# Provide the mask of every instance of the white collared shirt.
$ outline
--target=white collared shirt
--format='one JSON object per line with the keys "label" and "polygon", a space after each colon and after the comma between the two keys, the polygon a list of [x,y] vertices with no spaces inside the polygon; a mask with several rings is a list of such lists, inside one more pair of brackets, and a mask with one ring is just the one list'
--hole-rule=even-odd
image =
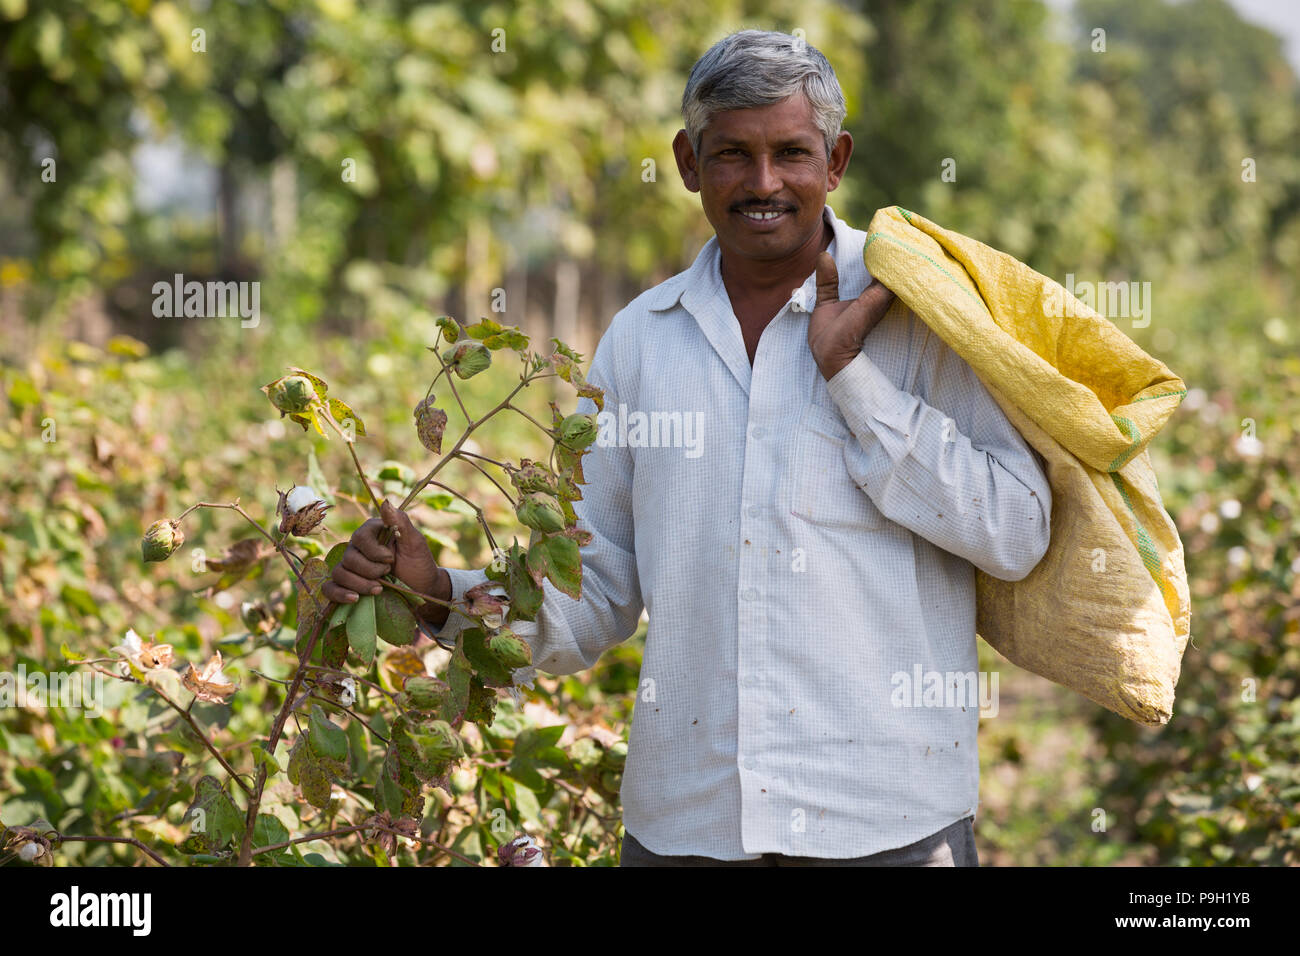
{"label": "white collared shirt", "polygon": [[[977,812],[978,776],[974,567],[1006,580],[1027,575],[1047,550],[1052,497],[1038,460],[963,361],[910,312],[885,319],[868,335],[862,353],[826,383],[807,346],[808,311],[816,301],[813,275],[763,331],[751,370],[740,327],[721,278],[716,236],[688,269],[641,295],[615,316],[596,349],[588,379],[606,390],[601,436],[584,460],[583,498],[574,508],[593,539],[582,551],[583,597],[577,602],[547,585],[537,622],[517,624],[539,671],[566,675],[592,666],[604,651],[634,634],[644,606],[649,622],[621,794],[625,828],[652,852],[743,860],[766,852],[844,859],[905,846]],[[826,207],[843,300],[857,297],[871,281],[862,259],[866,233],[849,228]],[[486,577],[481,571],[450,570],[455,598]],[[453,636],[467,622],[453,613],[440,633]]]}

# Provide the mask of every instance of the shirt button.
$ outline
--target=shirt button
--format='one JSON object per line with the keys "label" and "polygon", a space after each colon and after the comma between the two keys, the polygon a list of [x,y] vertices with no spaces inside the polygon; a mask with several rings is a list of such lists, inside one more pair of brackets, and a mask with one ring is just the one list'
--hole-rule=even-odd
{"label": "shirt button", "polygon": [[743,764],[744,768],[751,771],[755,769],[757,764],[756,760],[751,757],[744,758]]}
{"label": "shirt button", "polygon": [[759,681],[757,677],[753,675],[750,675],[745,678],[744,682],[745,686],[753,688],[758,685]]}
{"label": "shirt button", "polygon": [[752,429],[751,434],[754,439],[763,439],[766,435],[766,430],[761,426],[756,426]]}
{"label": "shirt button", "polygon": [[759,593],[753,588],[747,588],[742,594],[743,599],[747,601],[753,601],[757,599]]}
{"label": "shirt button", "polygon": [[747,514],[752,518],[757,518],[762,512],[762,508],[758,505],[750,505],[747,509]]}

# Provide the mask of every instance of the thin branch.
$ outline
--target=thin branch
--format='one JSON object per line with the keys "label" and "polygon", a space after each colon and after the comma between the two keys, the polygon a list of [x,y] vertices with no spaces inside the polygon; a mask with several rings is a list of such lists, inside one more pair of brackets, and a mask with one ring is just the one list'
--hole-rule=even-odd
{"label": "thin branch", "polygon": [[[457,403],[466,421],[469,422],[473,420],[468,412],[455,386],[452,374],[449,367],[442,358],[436,347],[433,351],[441,367],[440,371],[438,375],[446,374],[448,384]],[[432,392],[433,383],[430,384],[430,392]],[[438,376],[435,376],[434,382],[436,382]]]}
{"label": "thin branch", "polygon": [[160,689],[148,684],[157,694],[189,724],[206,748],[219,763],[231,778],[244,790],[245,794],[251,797],[252,791],[225,759],[209,739],[190,713],[188,709],[183,709]]}
{"label": "thin branch", "polygon": [[432,480],[429,484],[447,491],[463,501],[473,510],[480,525],[483,529],[488,540],[491,549],[494,554],[498,551],[496,542],[482,508],[476,505],[473,501],[446,484]]}
{"label": "thin branch", "polygon": [[275,547],[276,551],[282,555],[297,579],[305,588],[306,584],[290,557],[291,553],[264,528],[240,507],[238,499],[236,501],[228,504],[205,502],[199,502],[184,511],[181,516],[174,520],[178,522],[193,511],[199,508],[207,508],[233,510],[243,517]]}
{"label": "thin branch", "polygon": [[479,419],[470,422],[466,430],[449,452],[445,454],[426,476],[417,483],[399,506],[398,510],[405,510],[423,489],[449,461],[455,458],[463,445],[474,431],[491,418],[509,406],[510,400],[531,382],[533,376],[524,376],[509,394],[496,406]]}
{"label": "thin branch", "polygon": [[370,824],[360,824],[317,833],[312,833],[280,843],[259,847],[251,851],[253,856],[289,847],[298,844],[331,837],[344,835],[371,828]]}
{"label": "thin branch", "polygon": [[[472,466],[491,481],[501,492],[513,506],[517,506],[517,503],[507,490],[487,471],[470,458],[464,456],[473,454],[463,451],[460,454],[461,459]],[[491,459],[484,459],[490,461],[494,461]],[[482,456],[472,456],[475,457],[484,457]]]}
{"label": "thin branch", "polygon": [[440,851],[454,857],[471,866],[480,866],[483,865],[446,846],[431,839],[412,836],[400,832],[391,828],[376,824],[372,828],[381,832],[386,832],[425,845],[431,846]]}
{"label": "thin branch", "polygon": [[[295,705],[295,699],[305,677],[308,663],[322,629],[337,605],[332,601],[327,603],[299,657],[299,665],[284,702],[273,724],[267,747],[268,754],[274,752],[289,716]],[[246,815],[245,828],[237,865],[244,866],[250,865],[252,852],[251,840],[267,777],[267,768],[265,762],[259,761],[253,792],[250,798]]]}
{"label": "thin branch", "polygon": [[172,866],[154,851],[137,839],[129,837],[94,836],[65,836],[61,834],[57,838],[61,843],[74,842],[97,843],[115,843],[135,846],[164,868]]}
{"label": "thin branch", "polygon": [[528,413],[522,409],[509,403],[507,407],[511,410],[516,412],[521,415],[526,419],[531,422],[545,433],[554,436],[554,432],[549,428],[543,425],[535,419]]}
{"label": "thin branch", "polygon": [[92,665],[91,670],[120,681],[139,684],[151,690],[188,723],[208,751],[221,765],[227,774],[251,797],[251,790],[243,781],[238,773],[232,768],[195,720],[189,710],[181,707],[159,688],[149,683],[106,670]]}
{"label": "thin branch", "polygon": [[341,435],[344,439],[350,453],[359,477],[368,494],[376,512],[380,510],[380,504],[376,497],[367,480],[354,449],[354,443],[346,439],[346,437]]}

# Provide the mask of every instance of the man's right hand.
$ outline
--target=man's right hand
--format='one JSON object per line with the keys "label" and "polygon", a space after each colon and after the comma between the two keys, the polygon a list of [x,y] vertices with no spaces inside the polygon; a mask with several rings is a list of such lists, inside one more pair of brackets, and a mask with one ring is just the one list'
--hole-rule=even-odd
{"label": "man's right hand", "polygon": [[[322,593],[329,600],[339,604],[355,603],[362,594],[378,594],[384,589],[378,580],[390,571],[404,584],[413,590],[445,600],[451,599],[451,577],[437,565],[423,535],[415,528],[407,514],[384,501],[378,518],[370,518],[354,532],[343,557],[322,587]],[[445,605],[427,602],[415,613],[438,628],[445,623],[449,610]],[[385,527],[393,529],[396,538],[389,544],[382,544],[379,537]]]}

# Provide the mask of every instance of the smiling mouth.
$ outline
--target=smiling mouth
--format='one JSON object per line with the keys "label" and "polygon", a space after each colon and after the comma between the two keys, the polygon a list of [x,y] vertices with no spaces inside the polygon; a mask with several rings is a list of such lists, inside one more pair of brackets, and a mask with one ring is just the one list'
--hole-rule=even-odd
{"label": "smiling mouth", "polygon": [[791,211],[787,209],[765,210],[746,209],[736,210],[741,216],[754,223],[767,223],[774,222]]}

